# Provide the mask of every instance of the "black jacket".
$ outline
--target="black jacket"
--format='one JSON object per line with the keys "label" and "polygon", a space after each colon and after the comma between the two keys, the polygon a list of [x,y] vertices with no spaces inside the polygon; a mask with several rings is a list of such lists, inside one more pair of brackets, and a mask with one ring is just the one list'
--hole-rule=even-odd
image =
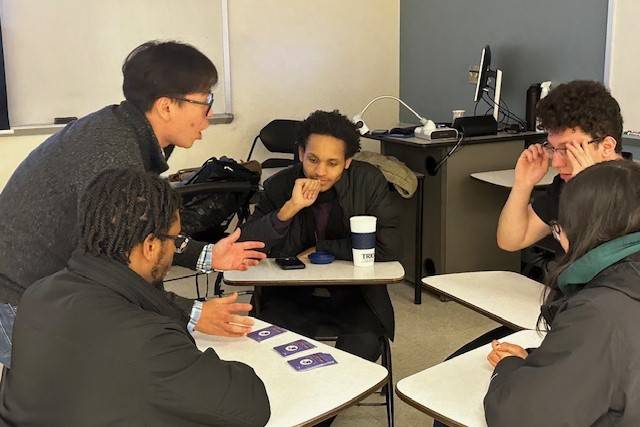
{"label": "black jacket", "polygon": [[[329,240],[315,241],[315,220],[310,208],[304,209],[297,214],[286,229],[274,229],[275,217],[278,211],[291,196],[295,180],[304,176],[301,164],[297,164],[278,173],[265,182],[263,191],[254,213],[242,229],[241,240],[257,240],[265,242],[268,256],[273,257],[293,256],[315,245],[317,249],[331,252],[337,259],[352,260],[349,218],[355,215],[372,215],[377,217],[376,247],[375,256],[377,261],[395,261],[400,253],[399,218],[398,204],[394,203],[396,195],[380,171],[370,164],[354,160],[334,186],[340,211],[331,211],[329,218],[335,233],[339,238]],[[394,317],[393,310],[386,286],[359,286],[367,303],[380,320],[385,329],[386,335],[393,339],[394,331]]]}
{"label": "black jacket", "polygon": [[162,292],[146,282],[127,266],[111,260],[76,253],[70,260],[67,268],[32,285],[25,293],[18,311],[13,334],[14,343],[12,369],[6,373],[0,404],[0,425],[23,426],[72,427],[125,425],[130,426],[260,426],[266,424],[270,414],[269,401],[263,384],[251,368],[241,363],[220,360],[213,349],[200,352],[180,319],[181,311],[167,300]]}
{"label": "black jacket", "polygon": [[551,325],[550,330],[539,348],[533,351],[526,360],[515,357],[507,357],[498,363],[484,402],[486,419],[489,427],[512,426],[610,426],[640,426],[640,339],[638,333],[640,322],[640,256],[636,254],[604,270],[581,290],[569,297],[563,298],[542,309]]}
{"label": "black jacket", "polygon": [[[9,303],[17,305],[24,290],[37,280],[63,269],[77,243],[76,228],[78,203],[86,187],[98,174],[107,169],[128,167],[160,174],[168,168],[164,155],[145,115],[125,100],[121,105],[113,105],[74,121],[39,145],[17,168],[0,194],[0,294],[0,303]],[[188,248],[187,253],[176,257],[176,263],[193,269],[203,245],[192,241]],[[193,302],[177,298],[186,313],[190,310]]]}

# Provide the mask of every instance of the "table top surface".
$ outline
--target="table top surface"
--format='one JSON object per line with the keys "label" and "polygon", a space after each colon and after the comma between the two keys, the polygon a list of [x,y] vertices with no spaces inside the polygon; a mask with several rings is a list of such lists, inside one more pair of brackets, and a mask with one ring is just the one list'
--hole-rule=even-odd
{"label": "table top surface", "polygon": [[[418,138],[414,136],[405,137],[396,135],[374,135],[368,134],[363,137],[376,140],[419,147],[427,147],[452,145],[458,142],[458,138],[428,139]],[[538,132],[530,132],[512,133],[500,132],[495,135],[489,135],[469,137],[464,139],[463,144],[472,144],[507,141],[521,141],[538,138],[544,139],[545,134]]]}
{"label": "table top surface", "polygon": [[[490,351],[492,345],[488,344],[403,379],[397,383],[396,390],[399,397],[407,403],[437,419],[451,426],[486,427],[483,404],[483,400],[489,385],[493,369],[486,358]],[[502,341],[514,343],[526,348],[538,347],[544,337],[536,331],[520,331],[506,337]]]}
{"label": "table top surface", "polygon": [[[289,331],[269,339],[259,342],[246,337],[232,338],[204,335],[196,332],[194,336],[198,348],[203,351],[209,347],[213,348],[222,360],[240,361],[252,367],[265,384],[271,407],[271,418],[266,426],[288,426],[311,425],[334,414],[339,410],[352,405],[376,390],[387,380],[388,371],[382,366]],[[333,365],[316,368],[305,372],[295,371],[286,361],[317,352],[330,353],[338,363]],[[318,347],[283,358],[273,347],[291,342],[301,338],[305,339]],[[270,325],[266,322],[256,319],[253,331]]]}
{"label": "table top surface", "polygon": [[223,274],[225,283],[233,285],[325,285],[355,285],[388,284],[400,282],[404,277],[404,269],[398,261],[388,262],[377,262],[371,267],[355,267],[351,261],[336,260],[330,264],[319,265],[310,263],[305,257],[301,259],[305,264],[305,268],[296,270],[283,270],[275,263],[275,259],[269,258],[262,261],[256,266],[244,271],[228,271]]}
{"label": "table top surface", "polygon": [[422,281],[426,286],[455,300],[466,306],[491,318],[504,325],[517,329],[536,329],[545,286],[520,274],[508,271],[482,271],[478,272],[456,273],[424,277]]}
{"label": "table top surface", "polygon": [[[506,169],[508,170],[503,170],[480,172],[470,174],[470,176],[478,180],[486,182],[495,185],[507,188],[513,188],[515,169]],[[543,186],[550,185],[552,182],[554,177],[558,174],[557,170],[550,168],[547,173],[537,185],[538,186]]]}

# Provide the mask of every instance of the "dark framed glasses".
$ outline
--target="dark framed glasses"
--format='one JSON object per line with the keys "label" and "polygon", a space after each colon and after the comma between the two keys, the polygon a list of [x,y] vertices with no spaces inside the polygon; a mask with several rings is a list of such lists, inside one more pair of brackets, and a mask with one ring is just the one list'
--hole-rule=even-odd
{"label": "dark framed glasses", "polygon": [[[556,148],[551,145],[548,141],[544,141],[541,145],[546,152],[549,157],[551,157],[556,153],[562,157],[566,157],[567,153],[567,148],[565,147]],[[587,142],[587,144],[597,143],[603,140],[605,137],[601,137],[593,139]]]}
{"label": "dark framed glasses", "polygon": [[158,238],[162,240],[168,240],[170,239],[174,241],[175,249],[175,253],[181,254],[185,251],[190,241],[190,237],[185,234],[181,233],[177,235],[172,235],[160,234],[156,236]]}
{"label": "dark framed glasses", "polygon": [[194,100],[186,98],[172,96],[171,98],[177,100],[186,102],[199,105],[207,106],[206,110],[205,115],[208,115],[214,101],[214,94],[210,91],[207,96],[206,101],[202,101]]}

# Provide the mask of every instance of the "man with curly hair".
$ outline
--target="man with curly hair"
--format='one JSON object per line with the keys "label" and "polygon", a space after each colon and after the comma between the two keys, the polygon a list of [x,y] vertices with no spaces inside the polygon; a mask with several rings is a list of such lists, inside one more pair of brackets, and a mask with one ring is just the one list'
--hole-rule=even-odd
{"label": "man with curly hair", "polygon": [[[508,251],[517,251],[532,245],[551,233],[550,222],[557,219],[560,193],[565,183],[586,168],[596,163],[621,158],[622,118],[619,105],[606,88],[599,82],[575,80],[557,87],[538,103],[537,112],[543,127],[548,132],[548,140],[541,144],[533,144],[523,151],[516,163],[514,185],[500,216],[497,233],[497,246]],[[545,191],[531,200],[533,189],[546,174],[550,166],[559,171]]]}

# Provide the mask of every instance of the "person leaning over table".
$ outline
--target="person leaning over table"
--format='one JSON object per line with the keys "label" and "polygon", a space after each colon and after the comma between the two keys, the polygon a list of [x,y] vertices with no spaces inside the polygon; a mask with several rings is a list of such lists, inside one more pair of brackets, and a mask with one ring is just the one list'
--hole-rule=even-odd
{"label": "person leaning over table", "polygon": [[560,197],[559,220],[551,224],[553,235],[567,251],[549,275],[545,303],[541,309],[541,318],[548,331],[540,346],[529,353],[515,344],[494,341],[488,359],[495,368],[484,402],[486,420],[489,427],[514,426],[640,426],[640,341],[637,330],[640,323],[640,185],[640,165],[626,159],[591,165],[567,183]]}
{"label": "person leaning over table", "polygon": [[269,400],[263,383],[251,367],[238,362],[221,360],[212,348],[200,352],[186,327],[181,310],[168,299],[162,289],[162,280],[171,266],[174,253],[183,250],[179,209],[182,201],[165,180],[153,173],[132,168],[104,170],[88,187],[80,203],[78,245],[63,269],[36,282],[24,292],[14,329],[13,367],[6,372],[0,396],[0,425],[22,426],[63,427],[105,426],[109,425],[192,427],[200,426],[243,427],[266,425],[270,415]]}
{"label": "person leaning over table", "polygon": [[[151,41],[137,47],[127,56],[122,67],[124,101],[118,105],[112,105],[74,121],[39,145],[17,168],[0,194],[0,326],[4,333],[0,334],[0,363],[9,368],[11,353],[11,333],[20,296],[32,283],[63,268],[77,243],[75,232],[79,200],[88,184],[103,170],[116,167],[130,167],[159,174],[168,169],[167,158],[174,147],[190,148],[208,126],[213,100],[212,88],[217,83],[218,75],[214,64],[194,47],[182,43]],[[248,332],[253,320],[237,313],[250,310],[250,305],[236,303],[237,295],[215,299],[203,303],[165,293],[183,310],[185,324],[189,323],[189,328],[212,334],[238,336]],[[244,269],[257,263],[265,255],[252,249],[264,247],[260,242],[235,243],[240,235],[238,231],[214,245],[191,241],[184,252],[176,257],[177,264],[204,272],[216,270]],[[235,324],[228,323],[232,317]]]}

